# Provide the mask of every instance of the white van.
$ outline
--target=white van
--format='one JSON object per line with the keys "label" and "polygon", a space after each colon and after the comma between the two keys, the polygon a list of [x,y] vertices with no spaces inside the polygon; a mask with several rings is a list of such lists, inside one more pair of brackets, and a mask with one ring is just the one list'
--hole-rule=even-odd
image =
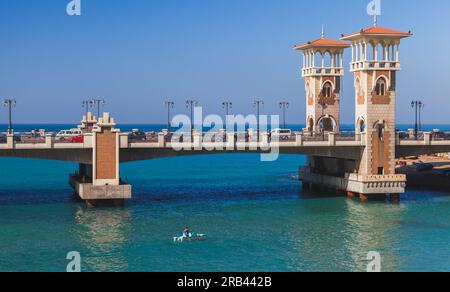
{"label": "white van", "polygon": [[283,140],[288,140],[292,135],[292,131],[289,129],[275,129],[271,131],[271,136],[273,140],[274,137],[278,137],[278,140],[282,141]]}
{"label": "white van", "polygon": [[56,140],[59,141],[65,141],[72,137],[82,136],[82,131],[78,129],[72,129],[70,130],[63,130],[56,134]]}

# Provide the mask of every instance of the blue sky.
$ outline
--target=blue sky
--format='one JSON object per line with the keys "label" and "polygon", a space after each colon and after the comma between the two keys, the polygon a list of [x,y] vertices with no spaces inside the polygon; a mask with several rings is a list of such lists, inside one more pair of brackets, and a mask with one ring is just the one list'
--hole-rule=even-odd
{"label": "blue sky", "polygon": [[[166,119],[163,103],[168,96],[177,103],[175,113],[186,113],[185,99],[195,98],[203,105],[206,113],[222,113],[221,100],[234,101],[234,112],[246,114],[254,111],[250,104],[254,98],[265,100],[264,113],[279,113],[278,102],[287,99],[292,105],[288,112],[288,123],[303,123],[305,118],[305,100],[304,83],[300,75],[301,55],[291,49],[294,44],[318,38],[323,23],[327,37],[338,38],[341,33],[349,33],[370,26],[372,21],[366,13],[367,0],[317,0],[313,1],[293,0],[82,0],[82,17],[70,17],[65,13],[68,0],[0,0],[0,98],[11,97],[17,99],[18,105],[15,111],[15,121],[19,123],[77,123],[82,113],[81,100],[90,96],[107,98],[107,108],[120,123],[164,123]],[[402,71],[398,78],[397,110],[399,123],[413,122],[410,104],[411,99],[422,99],[426,104],[424,119],[425,123],[450,123],[448,96],[440,91],[450,82],[450,37],[447,30],[450,26],[450,2],[445,0],[418,1],[402,0],[383,0],[380,26],[414,32],[414,37],[403,42],[401,49]],[[346,71],[341,119],[347,123],[354,123],[354,97],[351,72]],[[6,111],[2,108],[0,112],[0,123],[6,122]],[[348,51],[345,60],[347,69],[350,55]]]}

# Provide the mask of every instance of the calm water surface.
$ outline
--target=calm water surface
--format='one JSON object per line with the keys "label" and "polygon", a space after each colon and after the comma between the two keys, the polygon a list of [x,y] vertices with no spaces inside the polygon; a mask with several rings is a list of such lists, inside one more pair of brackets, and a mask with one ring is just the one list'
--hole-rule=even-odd
{"label": "calm water surface", "polygon": [[[302,196],[296,176],[298,167],[306,162],[304,156],[282,156],[277,162],[261,163],[258,155],[215,155],[155,160],[122,165],[122,175],[134,186],[134,198],[122,209],[107,208],[88,210],[81,204],[72,202],[72,190],[68,187],[67,176],[77,168],[76,164],[59,162],[2,158],[0,162],[0,271],[64,271],[67,264],[66,256],[69,251],[79,251],[82,256],[82,271],[332,271],[364,271],[367,263],[366,256],[369,251],[379,251],[383,257],[383,269],[391,271],[450,271],[450,196],[442,193],[422,191],[408,191],[400,205],[381,202],[361,203],[343,198]],[[196,232],[205,233],[210,237],[204,242],[176,244],[171,241],[174,236],[179,236],[187,224]]]}

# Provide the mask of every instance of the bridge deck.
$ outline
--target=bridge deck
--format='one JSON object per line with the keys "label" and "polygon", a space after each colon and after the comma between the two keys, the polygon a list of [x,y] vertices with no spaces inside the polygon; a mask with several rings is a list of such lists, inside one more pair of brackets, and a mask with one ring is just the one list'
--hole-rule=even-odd
{"label": "bridge deck", "polygon": [[[324,137],[309,137],[298,136],[287,141],[273,142],[248,142],[232,141],[203,143],[199,141],[178,143],[171,143],[164,140],[147,142],[149,141],[129,142],[127,133],[120,134],[121,162],[136,161],[164,157],[229,153],[265,153],[278,150],[280,154],[298,154],[333,157],[348,159],[358,159],[365,147],[364,140],[358,140],[354,137],[341,137],[332,135]],[[57,142],[49,136],[37,143],[29,143],[10,141],[10,143],[0,143],[0,157],[40,158],[45,159],[69,161],[84,163],[92,163],[92,139],[87,139],[82,143],[71,143]],[[398,140],[396,145],[396,157],[415,156],[417,155],[450,152],[450,140],[430,140],[424,139],[419,141],[413,140]]]}

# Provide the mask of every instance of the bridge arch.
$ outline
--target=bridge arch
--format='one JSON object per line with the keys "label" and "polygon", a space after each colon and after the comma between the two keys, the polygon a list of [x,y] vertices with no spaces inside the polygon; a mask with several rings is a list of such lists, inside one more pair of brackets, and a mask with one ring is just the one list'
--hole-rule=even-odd
{"label": "bridge arch", "polygon": [[358,134],[366,132],[366,122],[364,118],[363,117],[359,117],[361,118],[358,118],[356,125],[356,133]]}
{"label": "bridge arch", "polygon": [[320,117],[317,122],[316,126],[320,129],[325,132],[333,132],[337,131],[337,122],[335,118],[331,115],[327,114]]}

